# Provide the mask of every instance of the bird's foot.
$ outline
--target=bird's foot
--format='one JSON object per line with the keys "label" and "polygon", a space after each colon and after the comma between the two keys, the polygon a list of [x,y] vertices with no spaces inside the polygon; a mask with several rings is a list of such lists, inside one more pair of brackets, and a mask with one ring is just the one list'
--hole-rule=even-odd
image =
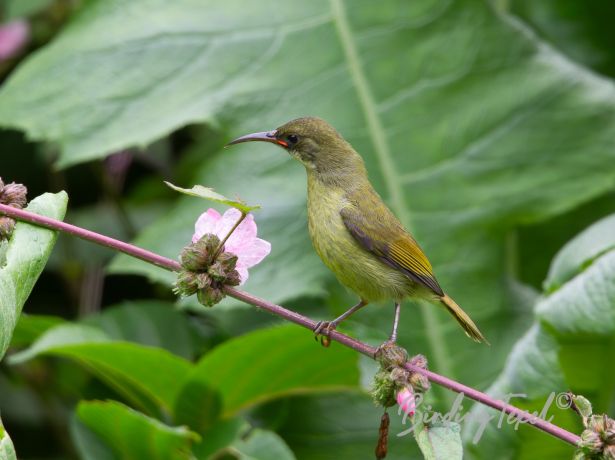
{"label": "bird's foot", "polygon": [[329,335],[332,331],[336,329],[337,325],[334,321],[319,321],[314,329],[314,337],[316,341],[320,341],[321,345],[325,347],[329,347],[331,341]]}

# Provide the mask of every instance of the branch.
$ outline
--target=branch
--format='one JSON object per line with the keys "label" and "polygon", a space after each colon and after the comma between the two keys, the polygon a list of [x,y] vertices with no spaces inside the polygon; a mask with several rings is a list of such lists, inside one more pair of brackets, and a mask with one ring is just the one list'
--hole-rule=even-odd
{"label": "branch", "polygon": [[[88,230],[60,221],[23,210],[0,204],[0,213],[18,220],[27,222],[53,230],[60,231],[124,253],[160,267],[172,271],[177,271],[182,268],[178,262],[138,247]],[[469,398],[497,410],[514,416],[518,419],[530,421],[530,424],[543,431],[576,447],[580,441],[579,436],[544,420],[536,418],[528,412],[493,398],[486,394],[436,373],[405,363],[405,369],[423,374],[431,381],[457,393],[462,393]],[[242,291],[226,286],[225,291],[231,297],[267,311],[306,328],[313,330],[316,326],[316,322],[302,315]],[[373,359],[377,349],[335,330],[329,334],[331,339],[357,351]]]}

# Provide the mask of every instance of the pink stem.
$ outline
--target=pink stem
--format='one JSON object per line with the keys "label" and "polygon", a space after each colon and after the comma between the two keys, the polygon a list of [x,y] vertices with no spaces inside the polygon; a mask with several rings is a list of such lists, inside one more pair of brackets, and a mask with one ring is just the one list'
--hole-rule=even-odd
{"label": "pink stem", "polygon": [[[38,225],[49,229],[61,231],[95,243],[127,254],[171,271],[177,271],[182,268],[178,262],[138,247],[88,230],[60,221],[23,210],[0,204],[0,213],[16,219]],[[544,420],[536,418],[530,413],[499,400],[493,398],[486,394],[438,374],[406,363],[406,369],[424,374],[430,381],[458,393],[462,393],[469,398],[507,414],[511,414],[521,420],[530,420],[531,425],[577,447],[580,437]],[[247,293],[227,286],[224,291],[231,297],[268,311],[287,320],[312,330],[316,327],[316,322],[300,314]],[[339,332],[332,331],[329,338],[374,359],[376,349],[366,344]]]}

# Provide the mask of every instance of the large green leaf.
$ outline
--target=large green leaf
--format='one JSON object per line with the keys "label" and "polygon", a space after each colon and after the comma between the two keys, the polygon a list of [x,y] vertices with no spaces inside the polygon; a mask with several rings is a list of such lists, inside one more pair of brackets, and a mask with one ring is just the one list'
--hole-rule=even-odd
{"label": "large green leaf", "polygon": [[[65,145],[64,164],[80,161],[121,145],[147,142],[188,120],[219,117],[232,135],[273,128],[296,115],[316,114],[332,122],[364,156],[374,185],[405,224],[412,229],[431,258],[442,285],[472,315],[488,337],[499,337],[491,349],[474,347],[446,315],[429,306],[407,309],[402,318],[414,317],[401,343],[427,353],[434,369],[468,382],[483,385],[497,373],[499,359],[520,334],[519,327],[500,328],[502,323],[512,324],[519,311],[510,306],[507,277],[515,274],[509,234],[518,225],[539,222],[614,188],[615,100],[612,84],[577,66],[541,42],[517,22],[475,0],[355,2],[327,1],[244,4],[211,1],[199,22],[199,6],[185,0],[148,10],[144,0],[129,5],[96,2],[43,54],[25,65],[8,84],[0,100],[25,110],[31,93],[18,89],[35,86],[40,71],[75,64],[101,69],[100,75],[123,75],[110,85],[99,85],[99,76],[56,84],[78,86],[87,99],[52,98],[67,116],[84,122],[57,136],[40,121],[49,117],[42,111],[26,125],[18,111],[13,123],[28,128],[31,135],[58,140]],[[305,193],[302,167],[286,159],[284,152],[269,145],[244,145],[207,160],[193,181],[263,204],[258,222],[260,236],[272,242],[272,255],[253,270],[246,289],[276,301],[321,293],[330,276],[311,251],[305,228]],[[137,243],[174,258],[189,239],[194,221],[204,207],[183,200],[169,215],[138,238]],[[167,282],[173,278],[138,261],[117,260],[113,270],[143,274]],[[101,40],[97,32],[112,23],[118,35]],[[155,76],[145,82],[130,76],[135,68]],[[153,47],[169,56],[163,65],[148,51]],[[138,8],[139,29],[125,21]],[[166,16],[165,35],[152,16]],[[388,328],[370,321],[385,336]],[[96,46],[99,51],[85,55],[85,49]]]}
{"label": "large green leaf", "polygon": [[178,310],[174,305],[168,302],[140,300],[127,302],[107,308],[99,315],[89,317],[84,320],[85,324],[97,326],[113,339],[134,342],[152,347],[162,348],[186,359],[194,359],[201,352],[204,345],[202,337],[187,315]]}
{"label": "large green leaf", "polygon": [[[19,222],[16,226],[0,266],[0,358],[4,355],[9,345],[15,327],[22,309],[48,259],[57,237],[56,232],[45,229],[25,223]],[[68,197],[64,191],[56,194],[44,194],[31,201],[26,209],[32,212],[61,220],[65,214]]]}
{"label": "large green leaf", "polygon": [[[201,431],[209,426],[218,414],[227,418],[246,408],[275,398],[289,395],[357,388],[359,379],[358,360],[356,352],[343,347],[322,348],[315,345],[311,334],[293,325],[264,329],[227,341],[203,357],[191,374],[186,377],[176,403],[175,412],[179,421]],[[214,395],[219,395],[219,401]]]}
{"label": "large green leaf", "polygon": [[[91,2],[59,39],[16,72],[0,95],[0,120],[26,128],[31,136],[57,141],[64,145],[64,164],[81,161],[127,145],[147,142],[188,121],[218,116],[237,134],[271,128],[296,115],[317,114],[333,122],[364,156],[376,187],[425,247],[445,288],[472,314],[488,336],[498,336],[492,349],[478,348],[466,340],[449,318],[429,307],[420,307],[417,321],[414,309],[404,309],[402,343],[429,355],[432,368],[471,383],[484,384],[493,376],[518,327],[500,328],[519,312],[508,307],[506,277],[512,274],[506,234],[517,225],[545,220],[613,187],[613,86],[567,61],[518,24],[475,1],[357,2],[350,8],[340,0],[283,3],[272,1],[248,6],[234,2],[195,3],[186,0],[159,5],[152,0],[129,2]],[[275,300],[321,293],[329,276],[309,250],[305,230],[303,178],[300,166],[286,161],[282,152],[269,146],[244,146],[206,162],[197,180],[226,194],[237,194],[263,204],[259,230],[273,244],[272,256],[255,269],[247,287]],[[173,257],[189,239],[191,227],[202,208],[184,202],[138,242]],[[368,323],[385,336],[384,319]],[[143,269],[144,264],[136,262],[129,269],[159,276]],[[388,317],[372,306],[373,313],[358,318]],[[83,79],[79,68],[98,69]],[[69,77],[40,83],[59,72]],[[162,49],[168,59],[158,59]],[[114,34],[100,33],[113,27]]]}
{"label": "large green leaf", "polygon": [[[581,432],[580,422],[572,411],[558,411],[556,407],[565,401],[559,394],[568,391],[586,396],[592,401],[597,413],[609,411],[615,394],[615,370],[604,363],[611,362],[615,347],[615,250],[601,250],[609,247],[607,227],[613,228],[612,219],[605,219],[590,227],[565,246],[552,262],[551,273],[562,273],[562,279],[569,278],[556,292],[546,294],[535,306],[536,322],[528,332],[515,346],[502,373],[488,391],[501,398],[509,394],[524,394],[524,398],[512,402],[532,411],[540,411],[546,406],[549,410],[548,415],[554,415],[553,422],[574,431]],[[521,429],[520,433],[502,433],[490,424],[484,434],[484,438],[473,449],[480,458],[492,458],[495,452],[516,448],[519,452],[517,458],[555,458],[572,454],[569,446],[534,430]],[[488,409],[476,406],[474,416],[486,416]],[[468,436],[472,438],[478,429],[478,423],[473,423]],[[600,242],[608,244],[600,249]],[[593,239],[593,244],[586,244]]]}
{"label": "large green leaf", "polygon": [[78,419],[100,438],[118,456],[115,458],[130,459],[162,459],[166,460],[181,459],[185,460],[194,458],[191,452],[191,445],[199,439],[198,435],[189,431],[186,427],[171,427],[136,411],[120,403],[95,401],[97,402],[81,402],[77,408]]}
{"label": "large green leaf", "polygon": [[172,407],[180,387],[180,382],[189,374],[191,367],[190,363],[181,358],[161,349],[124,342],[115,341],[99,328],[75,324],[68,324],[58,326],[46,332],[29,348],[11,356],[9,362],[13,364],[21,363],[40,355],[52,355],[70,358],[93,373],[135,404],[152,414],[172,414]]}

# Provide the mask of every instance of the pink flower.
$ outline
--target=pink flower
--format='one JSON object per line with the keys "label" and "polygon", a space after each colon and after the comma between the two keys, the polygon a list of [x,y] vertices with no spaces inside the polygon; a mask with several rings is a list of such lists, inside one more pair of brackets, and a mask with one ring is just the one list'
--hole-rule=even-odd
{"label": "pink flower", "polygon": [[[227,240],[224,245],[226,251],[234,254],[238,257],[236,268],[240,276],[242,285],[248,278],[248,268],[260,263],[269,253],[271,249],[270,243],[257,237],[257,227],[252,214],[248,214]],[[205,234],[212,233],[216,235],[222,240],[234,226],[241,216],[241,212],[234,208],[230,208],[222,215],[214,209],[210,208],[199,217],[195,225],[195,232],[192,238],[193,243],[197,241]]]}
{"label": "pink flower", "polygon": [[415,396],[411,386],[407,386],[397,393],[396,398],[397,402],[400,407],[401,411],[409,416],[413,416],[415,414],[416,406]]}
{"label": "pink flower", "polygon": [[17,20],[6,24],[0,25],[0,62],[11,58],[20,52],[22,48],[26,45],[29,40],[30,32],[29,24],[25,21],[21,20]]}

